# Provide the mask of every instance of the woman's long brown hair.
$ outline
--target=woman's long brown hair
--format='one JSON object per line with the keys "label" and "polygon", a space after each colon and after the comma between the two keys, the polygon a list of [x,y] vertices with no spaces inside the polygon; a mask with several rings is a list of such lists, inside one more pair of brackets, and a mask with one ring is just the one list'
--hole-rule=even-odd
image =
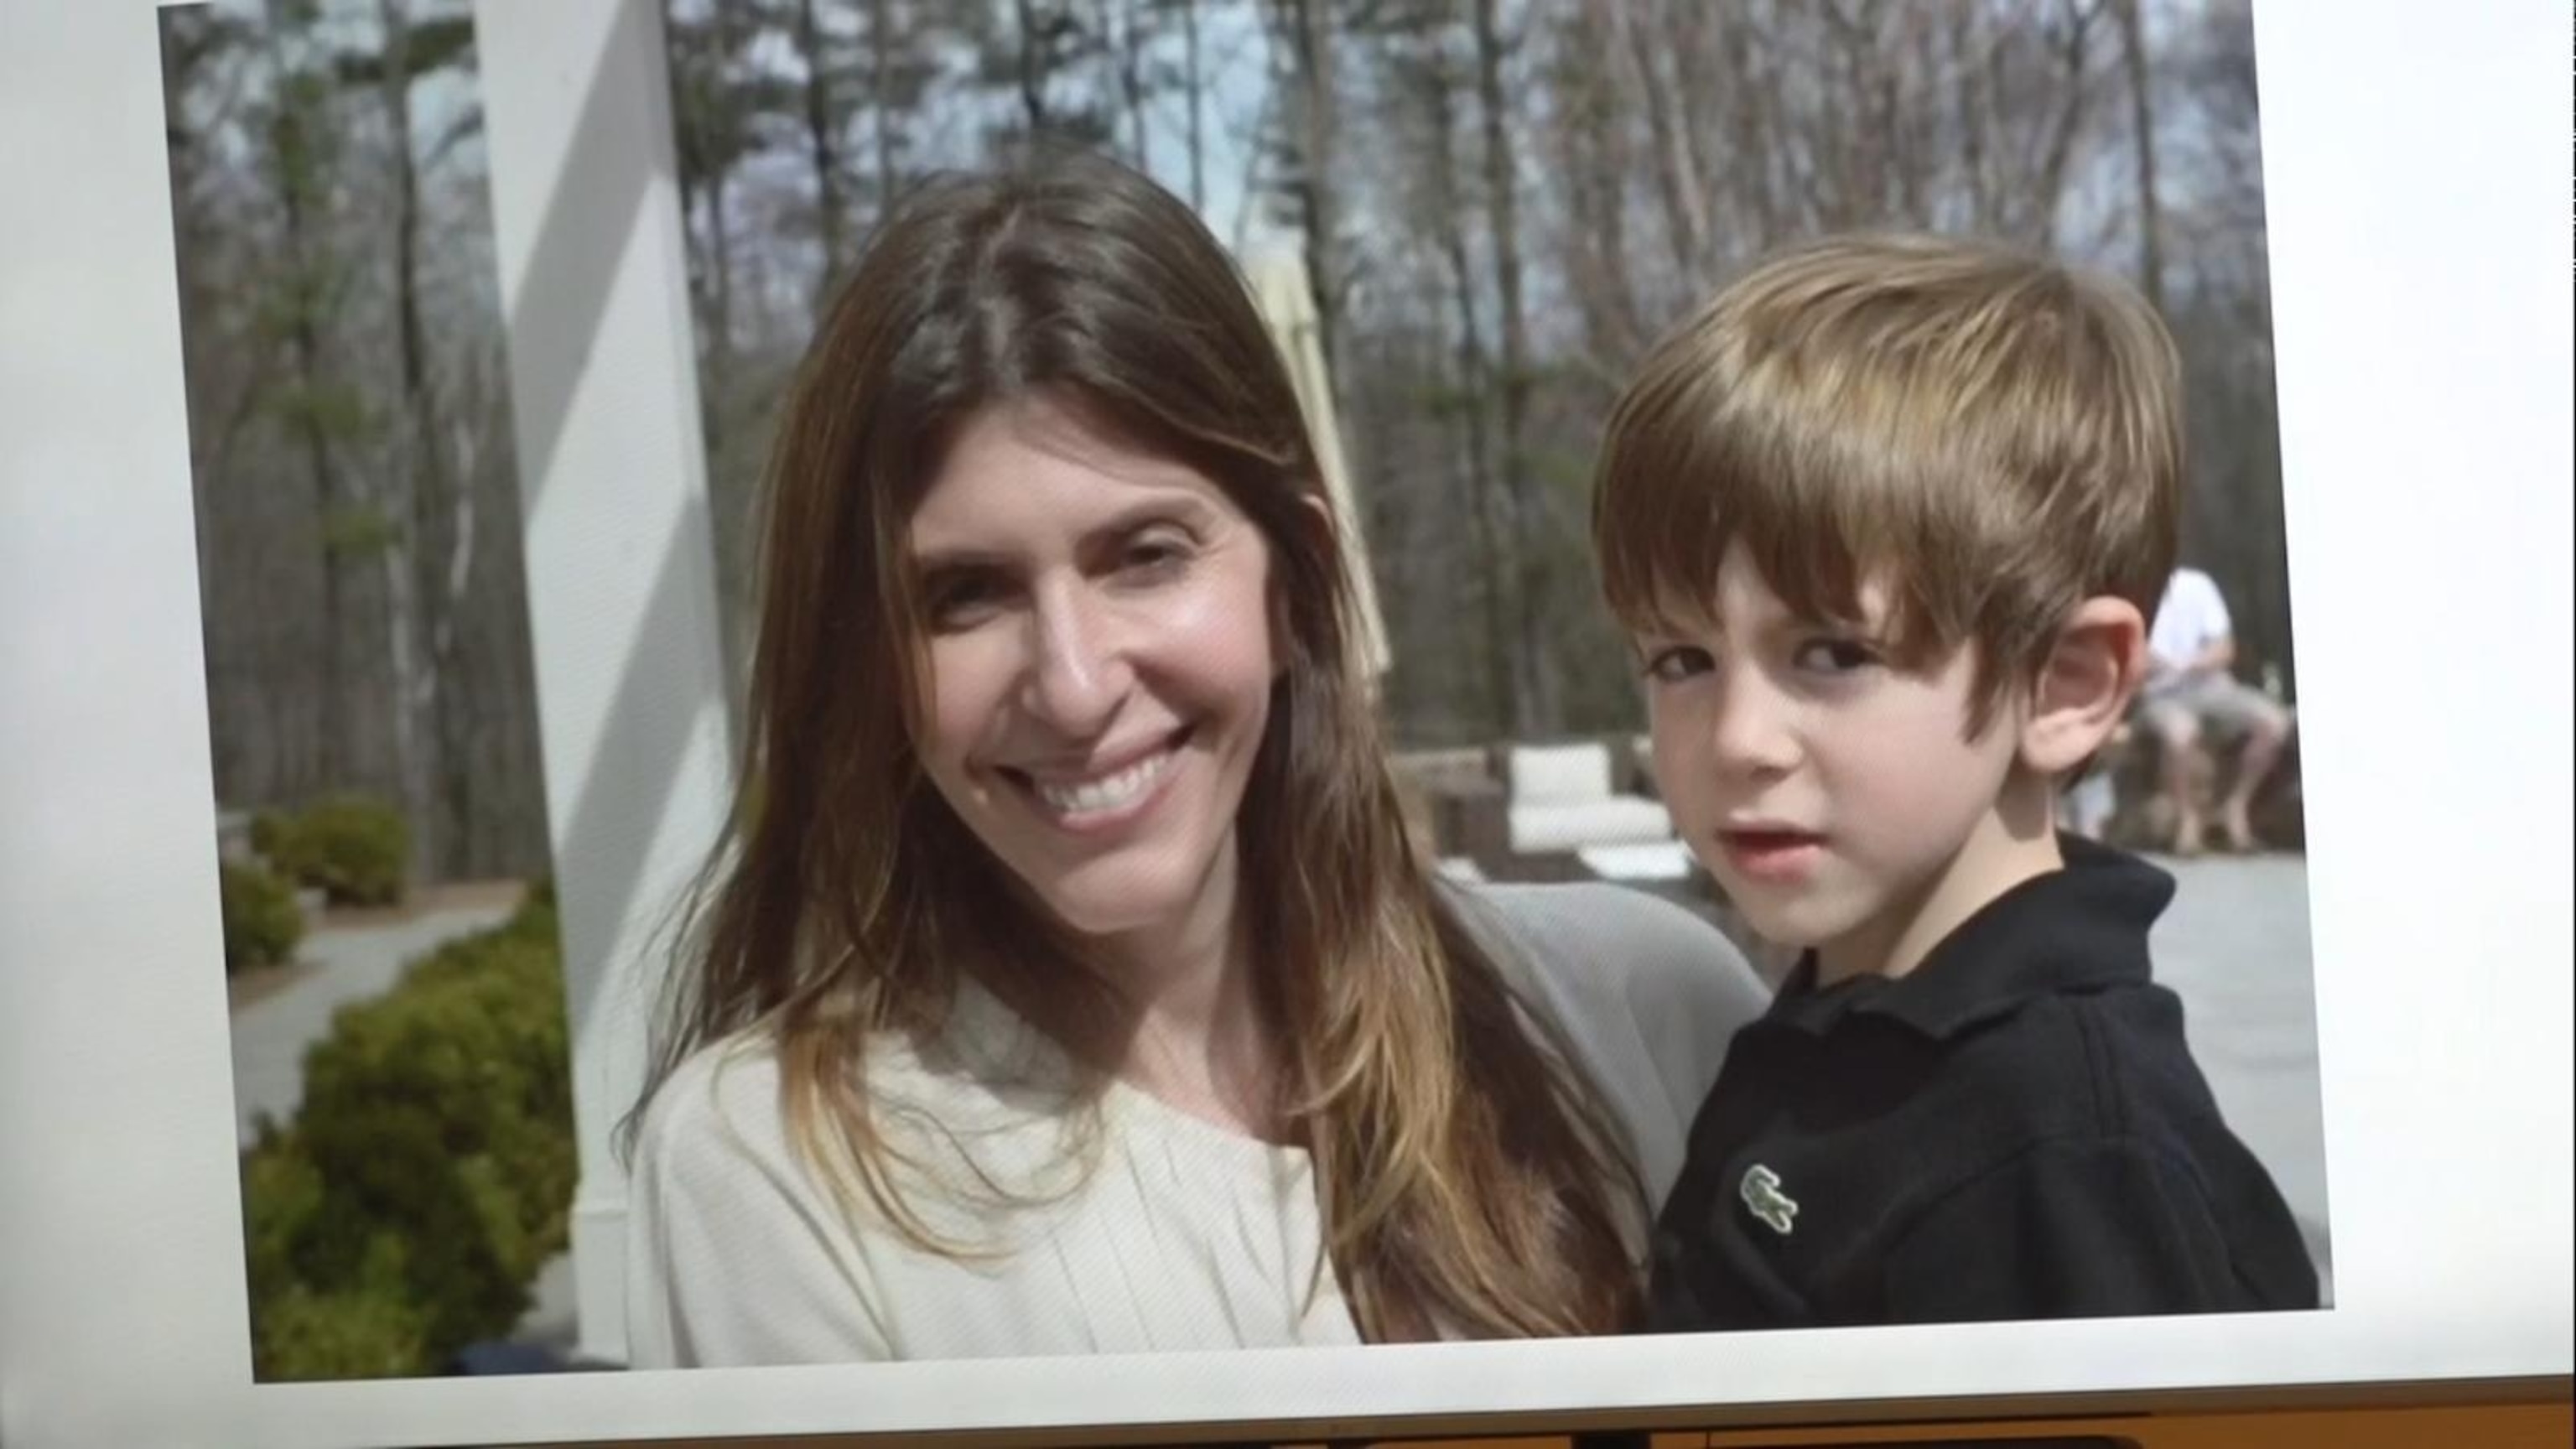
{"label": "woman's long brown hair", "polygon": [[767,479],[759,624],[735,814],[692,903],[645,1100],[688,1055],[739,1032],[762,1031],[776,1049],[793,1141],[852,1210],[871,1209],[919,1245],[952,1252],[908,1200],[906,1157],[872,1111],[861,1064],[890,1033],[930,1039],[967,968],[1061,1041],[1079,1037],[1078,967],[1044,943],[1061,941],[925,781],[914,750],[922,665],[904,541],[910,517],[960,423],[990,405],[1044,394],[1128,443],[1192,466],[1222,488],[1267,541],[1285,665],[1238,817],[1239,851],[1254,969],[1278,1043],[1282,1129],[1312,1156],[1329,1261],[1367,1340],[1618,1332],[1639,1298],[1628,1231],[1643,1208],[1633,1166],[1558,1037],[1517,1005],[1500,971],[1438,893],[1406,833],[1379,726],[1354,659],[1352,591],[1340,545],[1314,518],[1322,478],[1287,370],[1230,259],[1189,209],[1145,177],[1103,157],[1056,153],[1002,172],[930,182],[879,233],[823,322],[788,399]]}

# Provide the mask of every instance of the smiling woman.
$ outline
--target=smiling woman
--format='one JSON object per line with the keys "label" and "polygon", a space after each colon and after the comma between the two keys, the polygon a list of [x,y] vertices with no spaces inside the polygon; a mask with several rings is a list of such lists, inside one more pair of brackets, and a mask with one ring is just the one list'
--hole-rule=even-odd
{"label": "smiling woman", "polygon": [[930,688],[922,763],[943,798],[1052,915],[1083,935],[1116,945],[1131,972],[1151,969],[1146,963],[1206,956],[1233,913],[1235,813],[1268,721],[1270,693],[1278,678],[1266,549],[1257,528],[1202,474],[1102,441],[1065,407],[1041,398],[987,410],[962,430],[911,522],[911,547],[925,602]]}
{"label": "smiling woman", "polygon": [[791,398],[773,462],[743,790],[686,932],[652,1086],[634,1120],[630,1354],[637,1367],[960,1357],[1618,1332],[1637,1319],[1645,1228],[1732,1029],[1759,1012],[1762,993],[1732,946],[1691,914],[1609,886],[1465,890],[1438,883],[1407,833],[1354,643],[1352,585],[1296,393],[1239,274],[1187,206],[1114,161],[1063,154],[928,186],[880,233],[824,322]]}

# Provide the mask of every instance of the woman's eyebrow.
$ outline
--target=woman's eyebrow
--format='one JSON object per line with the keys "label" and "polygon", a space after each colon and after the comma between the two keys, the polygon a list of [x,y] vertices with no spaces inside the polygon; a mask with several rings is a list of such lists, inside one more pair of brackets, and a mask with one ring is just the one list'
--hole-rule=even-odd
{"label": "woman's eyebrow", "polygon": [[1193,490],[1173,487],[1158,488],[1119,507],[1087,529],[1083,537],[1087,543],[1125,535],[1152,523],[1170,520],[1179,515],[1182,522],[1201,523],[1214,511],[1209,501]]}
{"label": "woman's eyebrow", "polygon": [[[1139,495],[1084,525],[1076,540],[1077,552],[1087,553],[1119,541],[1154,522],[1171,521],[1202,526],[1216,513],[1212,502],[1194,491],[1179,487],[1136,488]],[[1018,550],[969,542],[933,543],[927,546],[914,545],[909,552],[913,568],[920,573],[962,569],[986,569],[1006,572],[1018,568],[1022,555]]]}
{"label": "woman's eyebrow", "polygon": [[922,578],[974,572],[1008,572],[1013,565],[1006,554],[969,545],[959,545],[913,551],[910,561],[912,570]]}
{"label": "woman's eyebrow", "polygon": [[1125,546],[1140,532],[1157,524],[1176,524],[1195,533],[1204,533],[1216,513],[1207,500],[1192,492],[1177,489],[1160,491],[1125,503],[1088,525],[1076,542],[1076,558],[1092,562]]}

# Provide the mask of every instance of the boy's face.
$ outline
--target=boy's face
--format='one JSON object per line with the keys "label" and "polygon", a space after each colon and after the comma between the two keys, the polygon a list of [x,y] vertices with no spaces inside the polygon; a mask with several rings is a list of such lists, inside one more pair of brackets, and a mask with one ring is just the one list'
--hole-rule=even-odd
{"label": "boy's face", "polygon": [[2023,705],[2007,700],[1979,737],[1966,737],[1974,684],[1974,651],[1964,646],[1928,666],[1903,670],[1885,662],[1886,594],[1879,587],[1863,590],[1861,620],[1830,622],[1794,616],[1739,550],[1726,560],[1711,604],[1636,641],[1646,668],[1657,780],[1684,836],[1755,930],[1781,944],[1819,949],[1821,978],[1906,971],[1943,935],[2010,883],[2031,874],[2031,842],[2012,839],[1996,809],[2014,769]]}

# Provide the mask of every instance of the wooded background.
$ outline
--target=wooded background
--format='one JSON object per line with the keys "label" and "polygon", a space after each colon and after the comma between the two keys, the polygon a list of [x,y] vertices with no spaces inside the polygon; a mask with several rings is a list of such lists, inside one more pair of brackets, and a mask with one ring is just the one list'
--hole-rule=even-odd
{"label": "wooded background", "polygon": [[[2192,434],[2185,557],[2215,575],[2237,616],[2242,671],[2296,694],[2283,547],[2252,24],[2243,0],[663,0],[728,667],[745,657],[754,492],[784,386],[824,298],[894,202],[933,169],[980,164],[1042,135],[1118,152],[1191,201],[1240,252],[1291,247],[1308,266],[1393,656],[1385,701],[1400,742],[1419,747],[1632,727],[1643,717],[1632,668],[1598,601],[1584,543],[1587,471],[1609,399],[1652,338],[1764,248],[1829,230],[1894,224],[2002,237],[2124,272],[2164,310],[2187,354]],[[357,791],[402,803],[430,879],[536,874],[547,859],[515,471],[466,0],[227,0],[161,13],[217,796],[230,809]]]}

